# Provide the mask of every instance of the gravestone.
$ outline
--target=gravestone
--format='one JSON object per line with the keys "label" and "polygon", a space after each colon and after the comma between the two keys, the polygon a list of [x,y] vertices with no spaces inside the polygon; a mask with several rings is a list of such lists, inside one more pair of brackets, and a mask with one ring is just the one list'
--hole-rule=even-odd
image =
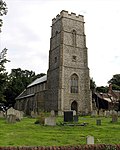
{"label": "gravestone", "polygon": [[22,119],[21,112],[17,110],[15,110],[16,120],[19,121]]}
{"label": "gravestone", "polygon": [[87,144],[94,144],[94,137],[92,136],[87,136]]}
{"label": "gravestone", "polygon": [[77,111],[73,110],[73,116],[76,116],[76,112]]}
{"label": "gravestone", "polygon": [[0,118],[4,118],[4,112],[2,111],[0,111]]}
{"label": "gravestone", "polygon": [[64,111],[64,122],[73,122],[73,111]]}
{"label": "gravestone", "polygon": [[63,116],[63,114],[64,116],[63,111],[58,111],[58,116]]}
{"label": "gravestone", "polygon": [[112,116],[113,110],[110,110],[110,116]]}
{"label": "gravestone", "polygon": [[106,113],[105,117],[110,117],[110,111],[106,111]]}
{"label": "gravestone", "polygon": [[91,113],[91,117],[96,117],[97,115],[97,110],[93,110]]}
{"label": "gravestone", "polygon": [[89,112],[87,108],[85,110],[85,115],[88,115]]}
{"label": "gravestone", "polygon": [[36,114],[34,111],[31,111],[31,116],[32,118],[36,118],[37,115]]}
{"label": "gravestone", "polygon": [[96,121],[96,125],[101,125],[101,119],[97,119]]}
{"label": "gravestone", "polygon": [[99,116],[103,117],[104,116],[104,112],[101,108],[101,110],[99,110]]}
{"label": "gravestone", "polygon": [[51,126],[55,126],[56,124],[56,117],[51,117],[53,116],[49,117],[46,117],[45,120],[45,125]]}
{"label": "gravestone", "polygon": [[118,117],[117,114],[113,114],[112,117],[112,121],[113,123],[118,121]]}
{"label": "gravestone", "polygon": [[74,122],[78,122],[78,115],[76,115],[74,116],[73,117]]}
{"label": "gravestone", "polygon": [[7,116],[7,123],[15,123],[16,121],[16,116],[12,114],[8,115]]}
{"label": "gravestone", "polygon": [[55,111],[53,110],[52,109],[50,113],[52,117],[55,117]]}
{"label": "gravestone", "polygon": [[13,107],[9,108],[7,111],[7,115],[12,115],[10,114],[15,115],[15,109],[13,109]]}
{"label": "gravestone", "polygon": [[120,111],[118,111],[118,117],[120,117]]}

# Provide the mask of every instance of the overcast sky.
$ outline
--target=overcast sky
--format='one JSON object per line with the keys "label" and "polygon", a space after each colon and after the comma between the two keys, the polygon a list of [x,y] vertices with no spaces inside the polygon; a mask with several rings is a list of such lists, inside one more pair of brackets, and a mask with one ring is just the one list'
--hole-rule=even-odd
{"label": "overcast sky", "polygon": [[3,17],[4,24],[3,24],[1,36],[1,41],[0,52],[5,46],[8,50],[7,58],[12,62],[7,63],[7,71],[11,72],[11,69],[16,68],[31,70],[37,73],[47,73],[48,65],[48,56],[50,47],[50,43],[51,29],[52,19],[63,10],[67,10],[69,13],[73,12],[77,15],[79,14],[84,15],[85,23],[86,45],[88,48],[88,63],[90,70],[90,75],[98,86],[104,85],[103,86],[107,85],[108,80],[110,80],[114,74],[120,73],[120,0],[5,0],[7,4],[8,8],[8,14]]}

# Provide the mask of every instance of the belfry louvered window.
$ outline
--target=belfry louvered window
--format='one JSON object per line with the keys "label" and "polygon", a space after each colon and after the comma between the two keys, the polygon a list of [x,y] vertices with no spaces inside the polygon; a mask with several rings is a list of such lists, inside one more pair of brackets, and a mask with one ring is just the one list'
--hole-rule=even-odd
{"label": "belfry louvered window", "polygon": [[72,32],[72,44],[75,48],[76,44],[76,31],[74,29]]}

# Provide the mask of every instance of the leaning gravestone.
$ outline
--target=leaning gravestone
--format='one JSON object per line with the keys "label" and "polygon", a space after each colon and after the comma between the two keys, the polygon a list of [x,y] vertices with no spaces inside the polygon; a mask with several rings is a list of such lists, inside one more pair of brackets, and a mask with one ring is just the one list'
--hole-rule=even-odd
{"label": "leaning gravestone", "polygon": [[64,111],[64,122],[73,122],[73,111]]}
{"label": "leaning gravestone", "polygon": [[56,117],[49,116],[51,117],[46,117],[45,120],[45,125],[51,126],[55,126],[56,124]]}
{"label": "leaning gravestone", "polygon": [[92,136],[87,136],[87,144],[94,144],[94,137]]}

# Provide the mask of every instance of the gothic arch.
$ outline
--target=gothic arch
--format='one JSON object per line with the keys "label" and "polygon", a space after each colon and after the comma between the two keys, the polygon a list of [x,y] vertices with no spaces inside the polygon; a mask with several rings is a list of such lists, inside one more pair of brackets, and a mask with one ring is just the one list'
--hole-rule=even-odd
{"label": "gothic arch", "polygon": [[73,93],[78,93],[78,75],[74,73],[74,74],[71,75],[70,80],[70,92]]}
{"label": "gothic arch", "polygon": [[76,30],[73,29],[72,32],[72,44],[75,48],[76,44]]}
{"label": "gothic arch", "polygon": [[76,110],[74,111],[78,112],[78,103],[74,100],[71,104],[71,110]]}

